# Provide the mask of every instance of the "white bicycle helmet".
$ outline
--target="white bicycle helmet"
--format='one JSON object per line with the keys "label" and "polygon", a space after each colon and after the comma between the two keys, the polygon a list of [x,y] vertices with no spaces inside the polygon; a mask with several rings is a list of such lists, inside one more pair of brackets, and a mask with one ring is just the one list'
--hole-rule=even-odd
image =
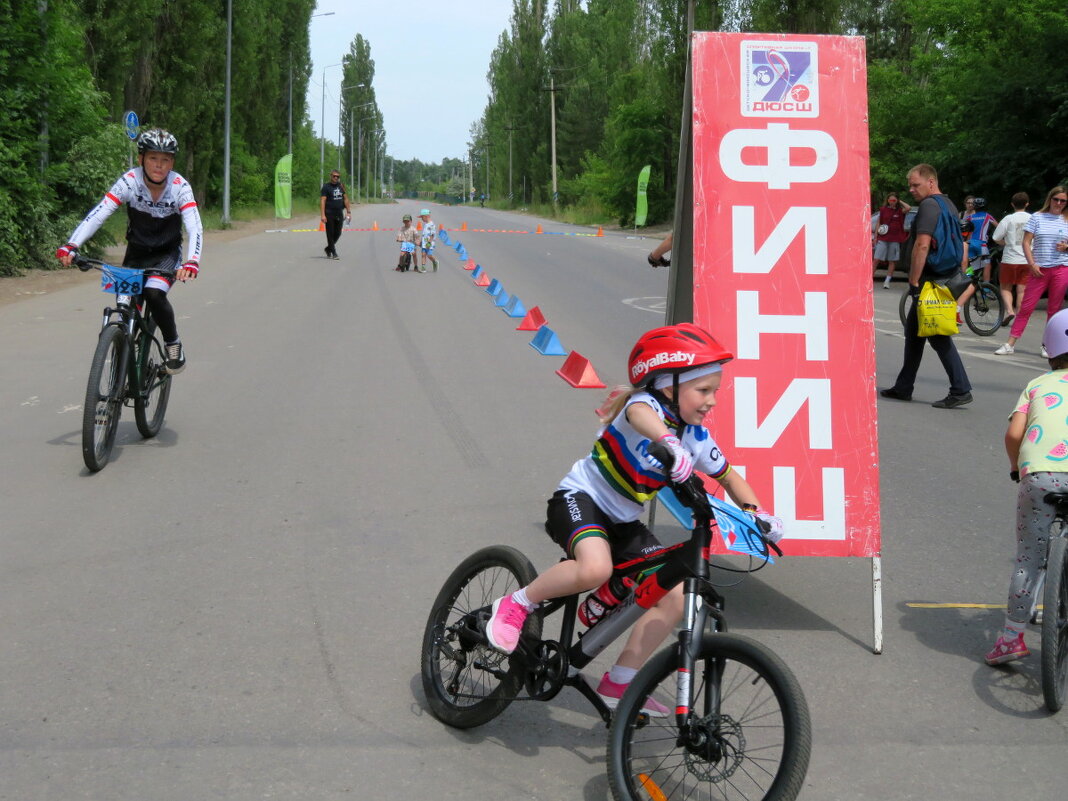
{"label": "white bicycle helmet", "polygon": [[138,152],[142,154],[146,152],[159,152],[173,155],[178,153],[178,141],[169,131],[157,128],[153,128],[141,132],[137,140]]}
{"label": "white bicycle helmet", "polygon": [[1048,320],[1043,335],[1042,344],[1051,359],[1068,354],[1068,309],[1061,309]]}

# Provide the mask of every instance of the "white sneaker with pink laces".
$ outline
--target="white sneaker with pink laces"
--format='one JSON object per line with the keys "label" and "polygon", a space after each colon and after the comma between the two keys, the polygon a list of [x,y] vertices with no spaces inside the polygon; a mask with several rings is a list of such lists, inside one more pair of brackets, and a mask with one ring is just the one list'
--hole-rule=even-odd
{"label": "white sneaker with pink laces", "polygon": [[493,602],[491,616],[486,625],[486,635],[490,645],[496,650],[507,655],[513,653],[517,646],[522,629],[529,612],[523,605],[515,602],[510,594]]}

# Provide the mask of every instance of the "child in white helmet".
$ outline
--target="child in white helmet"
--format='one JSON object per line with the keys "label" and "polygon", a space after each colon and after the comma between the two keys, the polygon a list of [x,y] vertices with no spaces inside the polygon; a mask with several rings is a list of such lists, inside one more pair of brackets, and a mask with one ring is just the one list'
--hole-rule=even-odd
{"label": "child in white helmet", "polygon": [[[984,657],[988,665],[997,665],[1023,658],[1030,654],[1024,642],[1024,632],[1035,605],[1039,573],[1045,562],[1049,528],[1054,516],[1054,508],[1044,500],[1046,493],[1068,490],[1068,425],[1064,402],[1068,397],[1068,308],[1057,312],[1048,321],[1043,337],[1043,346],[1048,353],[1051,371],[1031,380],[1020,395],[1010,416],[1005,442],[1011,470],[1010,476],[1020,483],[1017,498],[1016,531],[1016,559],[1010,581],[1004,627],[993,647]],[[1056,610],[1044,610],[1049,615]]]}
{"label": "child in white helmet", "polygon": [[429,259],[433,266],[433,271],[437,271],[438,264],[436,259],[433,254],[436,238],[436,225],[430,218],[430,212],[428,208],[423,208],[419,215],[423,225],[421,242],[422,258],[420,272],[425,273],[427,260]]}

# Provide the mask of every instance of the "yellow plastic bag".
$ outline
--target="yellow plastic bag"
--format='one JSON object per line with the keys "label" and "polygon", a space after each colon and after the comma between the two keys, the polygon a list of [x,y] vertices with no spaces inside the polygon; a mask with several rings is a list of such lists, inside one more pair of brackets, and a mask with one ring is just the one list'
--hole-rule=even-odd
{"label": "yellow plastic bag", "polygon": [[928,280],[922,288],[917,301],[917,309],[919,328],[918,336],[923,337],[939,335],[952,335],[958,333],[958,326],[956,320],[956,302],[950,289],[943,285]]}

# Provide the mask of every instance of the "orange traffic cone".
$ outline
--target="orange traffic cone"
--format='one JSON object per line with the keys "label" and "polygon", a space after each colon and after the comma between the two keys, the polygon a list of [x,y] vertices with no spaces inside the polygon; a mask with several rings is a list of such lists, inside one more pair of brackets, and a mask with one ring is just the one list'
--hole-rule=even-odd
{"label": "orange traffic cone", "polygon": [[423,227],[423,223],[420,219],[417,223],[416,228],[417,231],[421,231]]}
{"label": "orange traffic cone", "polygon": [[541,224],[539,223],[537,226],[535,233],[538,234],[544,234],[543,229]]}
{"label": "orange traffic cone", "polygon": [[602,237],[604,236],[603,227],[599,226],[596,235],[598,237]]}
{"label": "orange traffic cone", "polygon": [[371,231],[378,231],[379,229],[378,224],[377,226],[377,221],[374,221],[372,227]]}
{"label": "orange traffic cone", "polygon": [[467,231],[467,223],[463,222],[461,226],[460,231]]}
{"label": "orange traffic cone", "polygon": [[319,226],[318,231],[320,232],[324,232],[325,230],[325,225],[321,220]]}

